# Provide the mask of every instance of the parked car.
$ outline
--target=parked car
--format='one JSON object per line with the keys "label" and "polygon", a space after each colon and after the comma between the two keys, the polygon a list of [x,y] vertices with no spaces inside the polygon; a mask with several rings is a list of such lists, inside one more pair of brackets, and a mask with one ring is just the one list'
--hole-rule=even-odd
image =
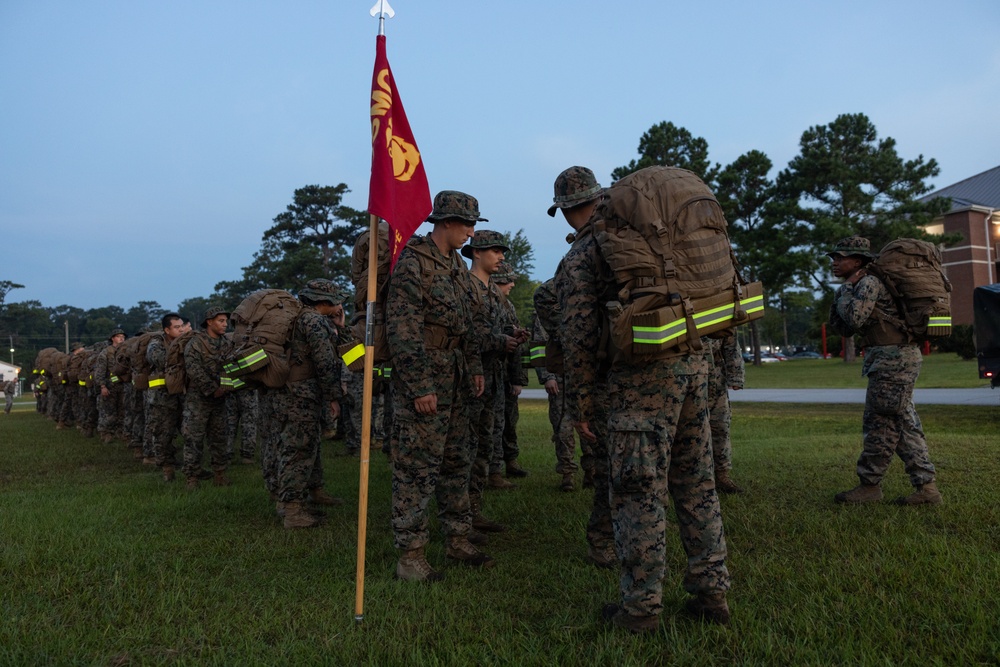
{"label": "parked car", "polygon": [[821,359],[822,355],[816,352],[810,351],[802,351],[793,354],[788,357],[790,359]]}
{"label": "parked car", "polygon": [[[776,355],[768,352],[761,352],[761,362],[764,363],[783,361],[785,358],[780,355]],[[753,363],[753,353],[743,353],[743,358],[745,363]]]}

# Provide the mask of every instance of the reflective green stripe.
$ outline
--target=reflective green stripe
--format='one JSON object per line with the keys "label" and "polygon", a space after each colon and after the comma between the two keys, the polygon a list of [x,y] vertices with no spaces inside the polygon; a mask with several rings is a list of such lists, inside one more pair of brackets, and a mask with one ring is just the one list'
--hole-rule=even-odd
{"label": "reflective green stripe", "polygon": [[530,348],[530,354],[529,358],[533,360],[536,359],[545,358],[546,354],[544,346],[538,346]]}
{"label": "reflective green stripe", "polygon": [[752,297],[740,300],[741,307],[748,313],[761,312],[764,308],[763,299],[763,295]]}
{"label": "reflective green stripe", "polygon": [[239,389],[245,386],[247,384],[239,378],[234,378],[223,376],[220,379],[221,385],[224,387],[228,387],[234,389]]}
{"label": "reflective green stripe", "polygon": [[365,352],[365,348],[364,345],[359,343],[343,354],[342,358],[345,364],[349,365],[358,359],[364,356]]}
{"label": "reflective green stripe", "polygon": [[665,343],[678,337],[684,334],[686,330],[685,319],[678,319],[671,323],[657,327],[651,327],[633,326],[633,343],[638,344],[650,344],[657,345]]}
{"label": "reflective green stripe", "polygon": [[78,384],[81,386],[86,386],[86,381],[84,380],[78,380]]}
{"label": "reflective green stripe", "polygon": [[391,367],[378,367],[374,369],[377,376],[386,378],[387,379],[391,377],[391,373],[392,369]]}
{"label": "reflective green stripe", "polygon": [[224,370],[231,373],[242,369],[247,368],[256,363],[263,361],[267,358],[266,350],[260,349],[246,356],[224,366]]}
{"label": "reflective green stripe", "polygon": [[111,377],[110,375],[110,381],[113,383],[119,382],[120,381],[118,377],[116,375],[112,375]]}
{"label": "reflective green stripe", "polygon": [[928,326],[951,326],[952,320],[951,316],[933,316],[929,318]]}
{"label": "reflective green stripe", "polygon": [[165,385],[165,378],[160,378],[158,379],[153,379],[149,380],[148,384],[149,388],[157,387]]}

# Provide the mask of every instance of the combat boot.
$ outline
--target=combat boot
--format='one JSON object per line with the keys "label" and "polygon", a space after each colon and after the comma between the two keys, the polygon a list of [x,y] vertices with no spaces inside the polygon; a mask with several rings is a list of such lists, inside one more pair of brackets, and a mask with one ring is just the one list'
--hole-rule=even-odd
{"label": "combat boot", "polygon": [[88,438],[93,438],[95,434],[94,429],[89,427],[84,427],[83,432],[83,437]]}
{"label": "combat boot", "polygon": [[198,476],[188,476],[186,483],[186,491],[194,491],[198,489],[200,482]]}
{"label": "combat boot", "polygon": [[396,578],[407,581],[416,581],[437,582],[444,579],[444,574],[436,571],[432,568],[425,558],[423,546],[413,549],[403,551],[398,560],[396,570]]}
{"label": "combat boot", "polygon": [[517,485],[508,481],[498,472],[496,473],[492,473],[488,476],[487,487],[491,489],[504,490],[508,490],[517,488]]}
{"label": "combat boot", "polygon": [[198,479],[203,480],[208,480],[214,478],[214,473],[206,469],[201,469],[197,474]]}
{"label": "combat boot", "polygon": [[620,563],[616,552],[613,543],[609,542],[602,546],[588,545],[587,561],[598,567],[608,569],[617,569]]}
{"label": "combat boot", "polygon": [[448,538],[445,552],[446,558],[458,561],[473,567],[492,568],[495,564],[495,560],[491,557],[483,552],[479,551],[475,546],[471,544],[465,536],[452,536]]}
{"label": "combat boot", "polygon": [[155,465],[156,462],[154,457],[144,456],[142,459],[142,464],[145,465]]}
{"label": "combat boot", "polygon": [[583,480],[582,484],[583,488],[593,488],[594,484],[594,469],[586,469],[584,472]]}
{"label": "combat boot", "polygon": [[649,616],[634,616],[626,612],[619,604],[609,603],[602,607],[600,614],[603,621],[624,629],[634,634],[649,634],[657,631],[659,624],[659,617],[655,615]]}
{"label": "combat boot", "polygon": [[878,501],[882,499],[882,491],[880,485],[871,485],[862,483],[850,490],[836,494],[835,499],[836,503],[860,504]]}
{"label": "combat boot", "polygon": [[162,469],[163,477],[163,482],[173,482],[175,478],[175,470],[173,466],[164,465]]}
{"label": "combat boot", "polygon": [[689,598],[685,605],[685,609],[690,613],[704,620],[720,625],[728,625],[730,618],[730,613],[724,592],[708,594],[702,594]]}
{"label": "combat boot", "polygon": [[241,464],[246,465],[252,465],[256,462],[254,458],[244,456],[241,460]]}
{"label": "combat boot", "polygon": [[529,476],[529,472],[522,467],[516,459],[506,462],[506,476],[509,478],[521,478]]}
{"label": "combat boot", "polygon": [[894,502],[898,505],[942,504],[943,500],[942,496],[938,490],[935,482],[930,482],[918,487],[915,492],[907,496],[897,498]]}
{"label": "combat boot", "polygon": [[65,423],[60,421],[61,422],[57,422],[56,430],[65,430],[67,427]]}
{"label": "combat boot", "polygon": [[730,478],[728,470],[717,470],[715,474],[716,487],[717,491],[727,494],[740,494],[744,492],[744,489],[739,486]]}
{"label": "combat boot", "polygon": [[478,513],[472,517],[471,527],[477,531],[498,533],[506,531],[506,526],[497,522],[491,520]]}
{"label": "combat boot", "polygon": [[471,530],[467,536],[470,543],[476,546],[482,546],[488,544],[489,539],[487,535],[483,533],[479,532],[475,530]]}
{"label": "combat boot", "polygon": [[574,476],[571,472],[563,475],[562,481],[560,485],[560,490],[564,492],[571,492],[575,490]]}
{"label": "combat boot", "polygon": [[293,501],[284,503],[284,514],[283,525],[285,529],[311,528],[320,525],[320,520],[306,510],[304,502],[299,501]]}
{"label": "combat boot", "polygon": [[232,481],[225,475],[225,469],[218,469],[214,471],[213,481],[213,485],[216,486],[223,487],[232,485]]}
{"label": "combat boot", "polygon": [[330,506],[339,506],[344,504],[343,499],[331,496],[324,488],[319,487],[311,490],[310,495],[310,499],[314,504]]}

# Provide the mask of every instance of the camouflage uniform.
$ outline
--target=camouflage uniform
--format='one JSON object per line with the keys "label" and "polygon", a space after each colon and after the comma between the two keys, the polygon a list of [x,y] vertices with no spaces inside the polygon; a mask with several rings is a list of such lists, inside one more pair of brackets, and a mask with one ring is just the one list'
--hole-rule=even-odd
{"label": "camouflage uniform", "polygon": [[[866,274],[854,284],[846,282],[838,289],[830,313],[831,327],[844,335],[861,334],[865,352],[862,375],[869,379],[863,420],[863,450],[857,462],[857,473],[863,485],[874,487],[880,484],[895,454],[899,456],[912,485],[918,489],[935,482],[936,470],[930,460],[925,436],[912,400],[914,386],[920,371],[922,359],[918,346],[909,341],[892,297],[880,279]],[[840,241],[835,250],[828,254],[856,255],[864,256],[869,247],[866,239],[852,237]]]}
{"label": "camouflage uniform", "polygon": [[[108,442],[121,433],[124,413],[124,385],[113,372],[116,364],[115,356],[117,349],[117,345],[113,344],[101,351],[97,359],[94,370],[94,383],[99,393],[99,417],[97,430],[103,441]],[[118,335],[124,335],[123,330],[117,329],[112,332],[110,339]],[[102,388],[108,390],[105,397]]]}
{"label": "camouflage uniform", "polygon": [[[391,446],[393,469],[393,497],[392,520],[396,548],[406,551],[422,548],[429,540],[428,508],[431,498],[436,496],[441,527],[446,536],[465,536],[469,534],[471,518],[468,487],[473,453],[469,443],[469,404],[472,397],[472,376],[484,374],[473,324],[473,307],[468,298],[470,274],[456,251],[443,255],[429,235],[413,238],[400,255],[390,282],[386,307],[389,344],[393,362],[392,387],[393,415]],[[437,395],[437,413],[430,416],[416,412],[414,400],[432,394]]]}
{"label": "camouflage uniform", "polygon": [[77,424],[77,418],[80,408],[80,396],[79,375],[84,353],[82,343],[77,342],[72,344],[70,357],[68,358],[63,376],[63,385],[64,389],[63,398],[58,417],[59,425],[63,428],[67,428]]}
{"label": "camouflage uniform", "polygon": [[[499,473],[502,462],[510,466],[519,458],[519,449],[517,435],[517,425],[519,420],[518,397],[513,391],[514,386],[524,387],[528,382],[527,372],[522,368],[521,362],[524,351],[520,345],[514,352],[503,354],[502,361],[503,373],[498,398],[494,404],[495,413],[493,435],[493,450],[490,465],[490,473]],[[502,332],[507,333],[521,328],[513,304],[505,295],[501,294]],[[498,275],[493,277],[498,283],[507,280],[508,275]],[[509,274],[511,282],[514,274]]]}
{"label": "camouflage uniform", "polygon": [[[203,448],[207,442],[212,468],[220,482],[226,483],[220,476],[228,467],[231,453],[227,450],[226,427],[226,396],[218,395],[221,384],[222,367],[231,350],[232,342],[224,336],[214,338],[204,331],[197,333],[187,344],[183,353],[187,382],[182,421],[184,473],[189,480],[196,478],[202,469]],[[220,314],[229,314],[220,310],[213,315],[213,309],[209,309],[205,319],[209,320]]]}
{"label": "camouflage uniform", "polygon": [[745,380],[745,365],[734,335],[730,334],[723,339],[702,338],[702,343],[710,350],[712,365],[709,373],[708,402],[712,447],[715,471],[717,476],[722,472],[728,472],[732,467],[732,452],[730,436],[731,416],[731,408],[728,391],[728,387],[743,388]]}
{"label": "camouflage uniform", "polygon": [[[621,561],[620,576],[621,605],[610,605],[629,618],[654,619],[662,612],[662,582],[666,572],[666,507],[669,492],[677,516],[681,541],[688,559],[683,588],[696,596],[723,596],[730,585],[722,520],[714,481],[707,408],[708,374],[711,362],[705,350],[637,363],[614,357],[608,376],[608,394],[598,397],[593,390],[600,377],[599,351],[611,346],[602,345],[602,324],[607,316],[604,304],[617,300],[618,286],[593,237],[593,222],[589,222],[580,230],[556,277],[563,315],[562,342],[564,347],[569,409],[576,420],[597,424],[596,408],[609,396],[611,405],[607,423],[610,500],[616,550]],[[595,488],[603,473],[595,477]]]}
{"label": "camouflage uniform", "polygon": [[[145,420],[137,420],[133,428],[132,445],[139,444],[147,457],[152,456],[159,467],[172,467],[176,459],[176,437],[180,432],[183,418],[184,394],[169,394],[165,385],[152,386],[143,391],[135,390],[138,396],[145,399]],[[151,374],[162,378],[165,370],[168,344],[163,333],[152,335],[147,347],[146,358],[151,370]]]}
{"label": "camouflage uniform", "polygon": [[[566,391],[561,359],[558,368],[558,373],[554,372],[547,366],[536,367],[538,382],[544,386],[550,381],[555,381],[558,393],[548,393],[548,417],[553,430],[552,439],[556,456],[556,472],[562,476],[574,475],[578,469],[575,453],[576,449],[575,435],[572,420],[565,408]],[[547,349],[561,347],[559,336],[562,314],[555,291],[554,278],[539,285],[534,294],[535,318],[532,329],[532,339],[536,344],[544,341]],[[592,472],[593,458],[591,454],[585,458]],[[592,451],[588,443],[584,450],[586,455]]]}
{"label": "camouflage uniform", "polygon": [[9,415],[11,411],[13,403],[14,395],[16,391],[16,383],[12,380],[7,380],[3,386],[3,390],[5,397],[5,407],[4,412]]}
{"label": "camouflage uniform", "polygon": [[[329,319],[307,304],[294,323],[290,340],[290,375],[284,387],[267,391],[265,414],[270,422],[267,448],[274,448],[264,459],[265,468],[274,465],[275,491],[280,503],[300,503],[306,500],[311,491],[323,488],[323,473],[321,457],[322,419],[324,406],[341,399],[340,373],[341,361],[335,350],[337,338]],[[339,305],[344,297],[328,280],[311,280],[299,294],[299,299],[308,298],[318,301],[335,299]]]}
{"label": "camouflage uniform", "polygon": [[226,448],[231,458],[235,451],[235,445],[238,433],[240,438],[240,458],[247,460],[251,460],[255,457],[257,445],[258,399],[257,390],[248,388],[229,393],[226,398]]}

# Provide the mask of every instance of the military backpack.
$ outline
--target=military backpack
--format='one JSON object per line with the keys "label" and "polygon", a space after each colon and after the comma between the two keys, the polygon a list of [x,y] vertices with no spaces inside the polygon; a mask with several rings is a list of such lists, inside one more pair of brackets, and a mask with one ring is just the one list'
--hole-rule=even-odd
{"label": "military backpack", "polygon": [[235,327],[233,335],[234,349],[223,366],[223,385],[230,388],[238,388],[251,379],[271,388],[283,387],[289,376],[290,340],[295,320],[302,311],[303,306],[297,298],[285,290],[273,289],[261,289],[247,296],[229,316]]}
{"label": "military backpack", "polygon": [[181,394],[186,392],[187,380],[184,356],[185,349],[189,342],[197,335],[198,331],[192,330],[181,335],[172,341],[167,349],[164,373],[165,386],[169,394]]}
{"label": "military backpack", "polygon": [[599,250],[613,272],[618,289],[617,300],[608,304],[612,341],[618,353],[630,362],[675,356],[701,347],[700,337],[729,331],[733,326],[763,317],[763,294],[760,282],[746,284],[739,275],[722,209],[712,192],[698,176],[682,168],[652,166],[630,174],[609,187],[591,218]]}
{"label": "military backpack", "polygon": [[907,334],[915,340],[921,340],[949,336],[951,331],[950,294],[952,287],[942,268],[941,254],[937,246],[926,241],[908,238],[901,238],[886,244],[879,253],[877,258],[865,267],[865,271],[881,280],[893,298]]}

